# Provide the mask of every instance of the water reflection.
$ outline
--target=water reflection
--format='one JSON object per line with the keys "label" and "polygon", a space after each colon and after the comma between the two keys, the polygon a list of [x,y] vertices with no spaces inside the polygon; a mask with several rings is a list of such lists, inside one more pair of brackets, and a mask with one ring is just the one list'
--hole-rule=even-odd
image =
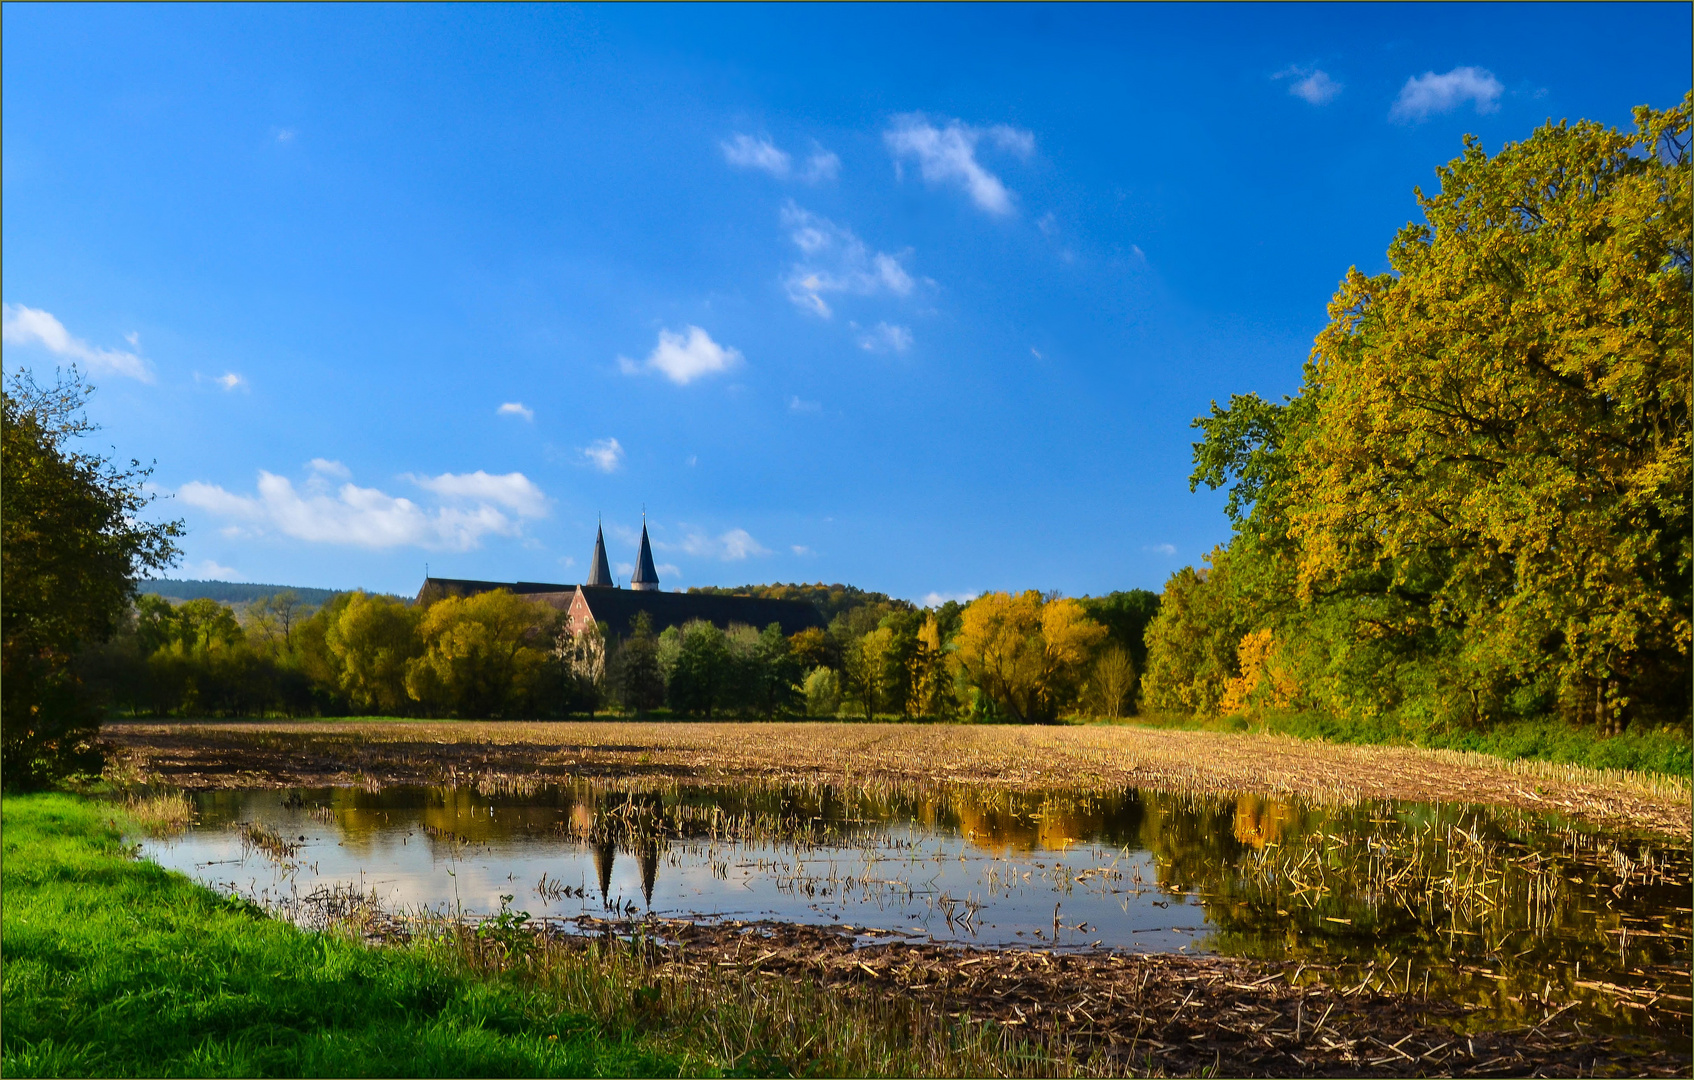
{"label": "water reflection", "polygon": [[[1594,1022],[1624,1030],[1664,1024],[1689,1032],[1689,851],[1586,832],[1552,815],[1460,805],[1381,803],[1337,809],[1255,794],[1229,799],[1131,791],[1111,795],[810,786],[629,791],[584,784],[499,791],[466,787],[213,792],[198,796],[199,825],[176,841],[148,843],[148,854],[211,883],[273,902],[339,881],[370,891],[388,906],[492,914],[506,895],[543,918],[607,911],[837,923],[980,943],[1165,950],[1193,949],[1356,968],[1358,978],[1482,1004],[1485,1023],[1516,1023],[1573,1002]],[[242,845],[241,822],[258,822],[301,844],[298,855],[279,860]]]}

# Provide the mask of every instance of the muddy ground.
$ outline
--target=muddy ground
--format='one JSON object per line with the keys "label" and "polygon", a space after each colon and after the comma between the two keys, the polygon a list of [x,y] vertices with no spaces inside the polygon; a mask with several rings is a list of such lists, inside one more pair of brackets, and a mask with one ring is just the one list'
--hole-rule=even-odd
{"label": "muddy ground", "polygon": [[[1304,965],[1184,955],[973,949],[902,940],[896,932],[786,924],[600,920],[588,916],[542,931],[552,948],[587,949],[594,940],[640,941],[653,979],[698,980],[738,975],[750,979],[809,980],[834,992],[904,998],[942,1014],[967,1016],[1014,1028],[1043,1045],[1068,1051],[1090,1073],[1183,1076],[1689,1076],[1691,1054],[1671,1049],[1686,1030],[1652,1042],[1595,1033],[1552,1004],[1536,1009],[1537,1022],[1514,1030],[1478,1030],[1467,1008],[1397,984],[1390,974],[1368,970],[1361,976]],[[374,940],[404,939],[411,933],[403,922],[380,921],[367,927]]]}
{"label": "muddy ground", "polygon": [[821,723],[423,722],[349,721],[112,723],[103,730],[133,771],[188,790],[235,787],[426,784],[514,779],[561,781],[588,778],[715,783],[743,781],[958,783],[1017,789],[1119,790],[1132,786],[1172,791],[1298,795],[1321,803],[1392,799],[1471,802],[1561,812],[1606,828],[1651,831],[1688,844],[1693,820],[1688,780],[1612,773],[1543,763],[1507,762],[1481,755],[1398,747],[1336,745],[1277,736],[1163,730],[1122,726],[1050,727]]}

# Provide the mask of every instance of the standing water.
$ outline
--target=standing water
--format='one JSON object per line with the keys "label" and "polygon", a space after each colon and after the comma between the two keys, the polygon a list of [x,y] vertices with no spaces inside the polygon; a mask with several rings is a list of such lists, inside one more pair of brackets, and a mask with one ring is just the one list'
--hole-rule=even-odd
{"label": "standing water", "polygon": [[181,836],[142,843],[143,854],[212,886],[300,918],[325,896],[354,894],[389,911],[484,917],[518,909],[567,929],[584,916],[797,922],[841,926],[870,940],[894,935],[983,946],[1208,953],[1373,970],[1392,986],[1476,1004],[1489,1025],[1529,1023],[1566,1004],[1607,1030],[1665,1033],[1686,1042],[1690,1029],[1690,856],[1688,848],[1597,834],[1553,815],[1477,806],[1388,802],[1324,808],[1288,798],[1187,796],[1132,790],[1113,795],[775,786],[627,790],[586,783],[502,793],[463,787],[217,791],[196,795],[197,825]]}

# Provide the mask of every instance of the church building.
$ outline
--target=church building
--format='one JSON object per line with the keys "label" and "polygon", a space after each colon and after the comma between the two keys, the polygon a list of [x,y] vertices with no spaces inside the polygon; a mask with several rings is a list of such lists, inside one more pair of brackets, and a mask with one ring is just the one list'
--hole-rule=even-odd
{"label": "church building", "polygon": [[502,582],[428,577],[416,597],[420,604],[447,596],[468,596],[503,588],[566,612],[570,630],[578,634],[591,623],[605,624],[609,638],[626,637],[637,613],[647,613],[654,633],[700,619],[724,629],[738,623],[760,629],[777,622],[786,636],[810,627],[825,627],[825,621],[814,605],[801,601],[661,591],[644,520],[639,553],[628,588],[619,587],[610,571],[602,530],[598,529],[587,583],[576,585],[531,582]]}

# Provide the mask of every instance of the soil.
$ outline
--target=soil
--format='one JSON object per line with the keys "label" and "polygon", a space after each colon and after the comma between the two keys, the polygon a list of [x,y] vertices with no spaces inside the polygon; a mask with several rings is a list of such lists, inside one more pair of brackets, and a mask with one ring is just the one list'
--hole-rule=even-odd
{"label": "soil", "polygon": [[1190,792],[1288,794],[1328,803],[1381,799],[1470,802],[1560,812],[1605,828],[1653,832],[1688,845],[1694,817],[1687,781],[1403,747],[1341,745],[1262,735],[1163,730],[1122,726],[1046,727],[826,723],[427,722],[351,721],[110,723],[103,732],[137,773],[190,790],[211,788],[421,784],[503,781],[567,781],[584,778],[691,783],[758,781],[953,783],[1016,789],[1120,790],[1129,787]]}
{"label": "soil", "polygon": [[[1689,1076],[1692,1058],[1685,1047],[1687,1031],[1667,1032],[1662,1040],[1628,1039],[1593,1032],[1549,1005],[1537,1025],[1511,1030],[1485,1030],[1471,1021],[1467,1007],[1388,988],[1389,978],[1368,973],[1358,985],[1329,968],[1185,955],[971,949],[869,935],[862,929],[759,922],[713,923],[603,920],[586,916],[546,932],[560,948],[585,948],[596,936],[641,940],[657,976],[699,980],[708,968],[760,978],[812,981],[835,992],[905,998],[940,1012],[1021,1029],[1050,1048],[1066,1048],[1091,1071],[1144,1075],[1282,1076]],[[375,938],[405,937],[402,924],[392,923]]]}

